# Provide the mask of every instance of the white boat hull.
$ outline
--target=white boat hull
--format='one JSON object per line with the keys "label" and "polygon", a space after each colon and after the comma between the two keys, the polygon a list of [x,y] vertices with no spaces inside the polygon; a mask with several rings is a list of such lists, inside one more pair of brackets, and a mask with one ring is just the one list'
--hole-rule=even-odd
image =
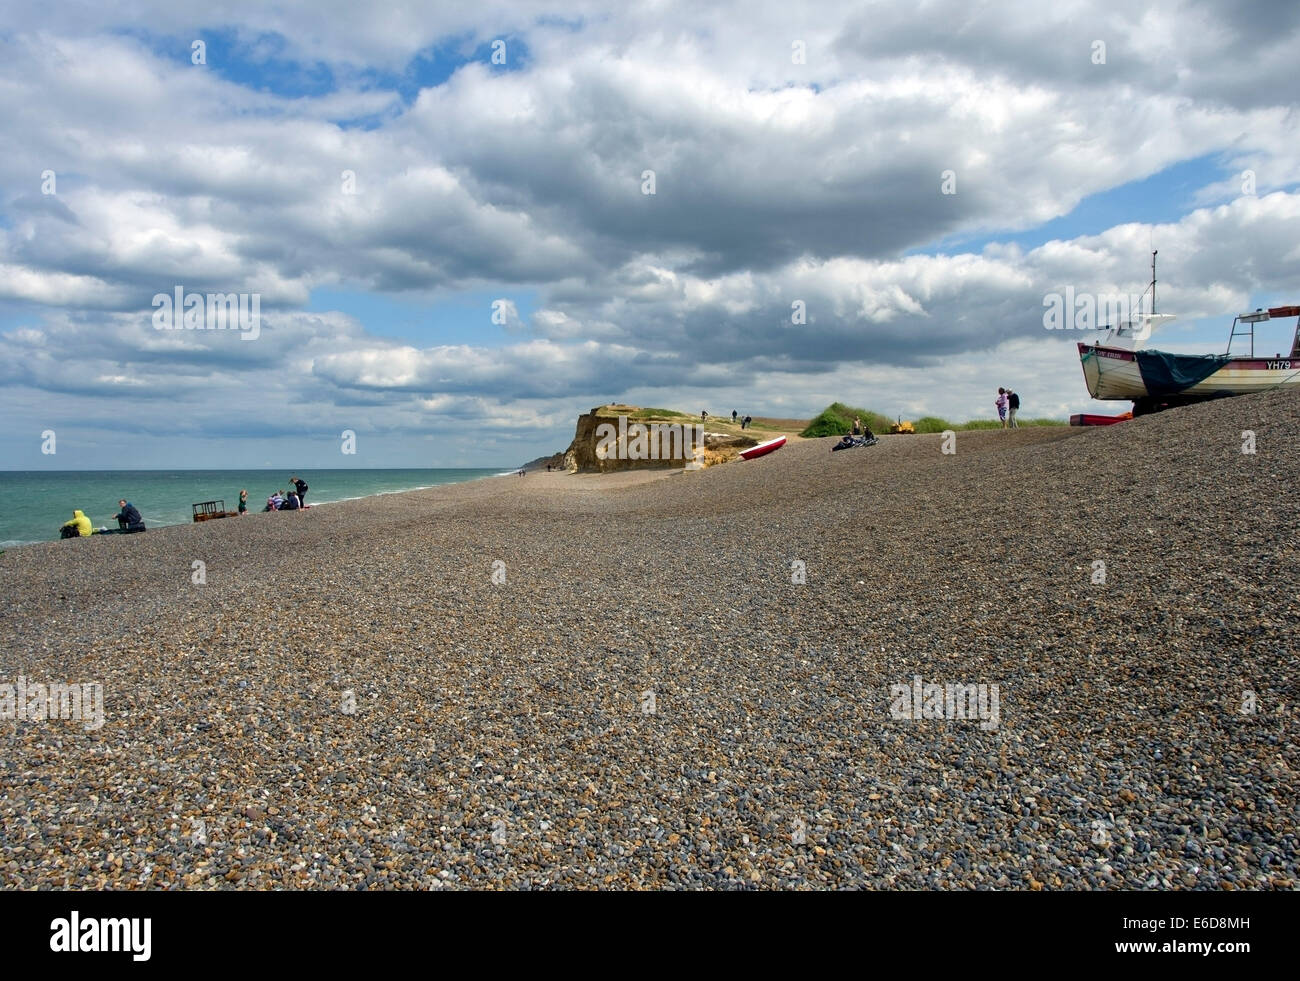
{"label": "white boat hull", "polygon": [[1147,397],[1148,392],[1141,375],[1136,357],[1132,356],[1132,352],[1120,349],[1080,344],[1080,355],[1088,390],[1095,400],[1130,400]]}
{"label": "white boat hull", "polygon": [[[1086,384],[1092,397],[1099,400],[1136,400],[1174,396],[1181,400],[1190,400],[1256,393],[1289,387],[1300,388],[1300,358],[1267,359],[1248,357],[1229,358],[1203,379],[1176,391],[1152,391],[1143,375],[1138,354],[1132,350],[1082,343],[1078,347]],[[1194,356],[1187,356],[1189,362],[1195,360]]]}

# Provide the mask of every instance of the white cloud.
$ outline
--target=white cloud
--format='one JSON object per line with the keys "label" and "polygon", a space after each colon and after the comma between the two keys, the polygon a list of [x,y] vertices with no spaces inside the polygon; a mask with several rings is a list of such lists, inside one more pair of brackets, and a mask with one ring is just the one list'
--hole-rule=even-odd
{"label": "white cloud", "polygon": [[[112,9],[60,3],[13,14],[0,44],[0,126],[13,135],[0,164],[0,300],[16,305],[0,338],[0,408],[107,407],[164,438],[192,427],[183,413],[169,422],[152,405],[179,401],[193,417],[216,407],[234,432],[252,432],[274,402],[273,429],[361,415],[377,429],[430,433],[451,417],[505,433],[549,432],[577,408],[638,392],[687,405],[731,393],[799,415],[865,385],[864,404],[962,417],[986,411],[986,380],[1018,371],[1044,385],[1030,413],[1066,412],[1087,402],[1069,344],[1041,334],[1042,294],[1068,285],[1101,293],[1141,290],[1149,247],[1160,248],[1162,306],[1186,316],[1219,318],[1294,283],[1300,156],[1292,48],[1296,12],[1219,4],[1013,3],[994,10],[952,0],[925,5],[824,3],[812,19],[775,0],[739,5],[566,3],[544,22],[530,4],[489,2],[459,11],[393,3],[382,17],[353,4],[204,5],[202,23],[232,30],[241,56],[262,63],[283,55],[334,75],[339,88],[322,96],[276,95],[225,79],[216,44],[206,67],[188,64],[195,10],[144,0],[135,9],[150,35],[127,34]],[[1032,249],[993,245],[976,254],[903,255],[914,247],[1041,225],[1093,194],[1205,156],[1256,174],[1257,194],[1244,196],[1235,176],[1162,192],[1182,217],[1156,226],[1134,223]],[[431,296],[474,289],[507,300],[507,336],[467,344],[383,338],[382,324],[302,310],[318,289]],[[174,288],[259,292],[263,299],[263,338],[152,332],[150,297]],[[409,105],[374,81],[434,45],[465,52],[507,36],[516,72],[471,63]],[[521,318],[513,293],[534,290],[536,313]],[[57,195],[40,194],[43,171],[58,174]],[[957,194],[941,194],[941,172],[955,170]],[[1107,41],[1106,64],[1089,59],[1093,40]],[[643,170],[656,171],[656,194],[641,194]],[[791,324],[791,302],[806,304],[807,324]],[[806,63],[791,59],[792,41],[805,42]]]}

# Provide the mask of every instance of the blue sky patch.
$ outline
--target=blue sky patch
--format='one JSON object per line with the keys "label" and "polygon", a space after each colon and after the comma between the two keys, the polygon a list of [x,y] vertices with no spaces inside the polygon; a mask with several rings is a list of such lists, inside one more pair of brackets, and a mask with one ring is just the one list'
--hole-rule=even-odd
{"label": "blue sky patch", "polygon": [[[135,27],[119,29],[116,33],[137,39],[157,54],[173,62],[207,70],[232,83],[251,90],[288,98],[317,97],[335,92],[338,88],[333,70],[323,62],[303,62],[287,55],[288,41],[279,33],[259,33],[250,39],[230,28],[202,28],[191,38],[157,36],[146,30]],[[196,41],[202,41],[204,63],[198,66],[194,63]]]}
{"label": "blue sky patch", "polygon": [[522,335],[492,322],[493,302],[500,299],[513,301],[523,322],[527,324],[539,304],[536,290],[482,290],[462,292],[436,298],[395,296],[354,291],[316,289],[306,309],[315,312],[342,312],[357,319],[370,334],[423,346],[466,344],[480,347],[500,348],[519,341]]}
{"label": "blue sky patch", "polygon": [[960,252],[980,252],[989,244],[1016,244],[1027,251],[1054,240],[1071,240],[1081,236],[1098,235],[1115,226],[1130,223],[1160,224],[1177,222],[1196,207],[1195,196],[1201,189],[1224,179],[1230,173],[1217,153],[1179,162],[1145,179],[1130,182],[1087,196],[1069,213],[1023,231],[954,236],[907,251],[905,255],[933,255]]}
{"label": "blue sky patch", "polygon": [[249,38],[230,28],[202,28],[194,38],[162,37],[140,28],[120,28],[116,33],[137,39],[155,53],[175,63],[193,65],[195,40],[204,42],[204,68],[241,87],[286,98],[322,97],[338,91],[343,85],[340,79],[354,81],[360,89],[396,91],[408,105],[425,89],[443,84],[461,67],[479,61],[496,71],[521,71],[531,63],[531,50],[521,37],[511,34],[484,41],[471,49],[472,35],[449,37],[416,53],[400,73],[368,68],[349,76],[341,65],[337,71],[324,61],[306,62],[290,56],[288,40],[280,33],[264,32]]}

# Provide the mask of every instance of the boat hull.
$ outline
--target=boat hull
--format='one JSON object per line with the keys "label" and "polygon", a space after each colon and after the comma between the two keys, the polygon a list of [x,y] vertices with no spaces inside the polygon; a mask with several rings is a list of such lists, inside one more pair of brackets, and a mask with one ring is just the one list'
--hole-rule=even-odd
{"label": "boat hull", "polygon": [[1131,412],[1118,416],[1112,416],[1086,413],[1070,415],[1070,426],[1107,426],[1126,421],[1132,417]]}
{"label": "boat hull", "polygon": [[1079,343],[1078,348],[1086,384],[1092,397],[1099,400],[1134,400],[1168,398],[1190,401],[1263,392],[1282,387],[1300,387],[1300,358],[1267,359],[1252,357],[1173,355],[1157,351],[1139,352],[1100,345]]}
{"label": "boat hull", "polygon": [[748,460],[757,458],[775,451],[785,445],[786,441],[786,437],[782,436],[747,449],[740,453],[741,458]]}

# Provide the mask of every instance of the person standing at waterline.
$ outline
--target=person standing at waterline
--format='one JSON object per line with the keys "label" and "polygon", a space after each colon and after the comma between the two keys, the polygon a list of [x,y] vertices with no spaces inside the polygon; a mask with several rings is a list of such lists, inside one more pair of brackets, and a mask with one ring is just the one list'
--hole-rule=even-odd
{"label": "person standing at waterline", "polygon": [[300,505],[305,506],[306,494],[309,488],[307,483],[303,480],[296,476],[292,476],[289,481],[294,487],[296,491]]}

